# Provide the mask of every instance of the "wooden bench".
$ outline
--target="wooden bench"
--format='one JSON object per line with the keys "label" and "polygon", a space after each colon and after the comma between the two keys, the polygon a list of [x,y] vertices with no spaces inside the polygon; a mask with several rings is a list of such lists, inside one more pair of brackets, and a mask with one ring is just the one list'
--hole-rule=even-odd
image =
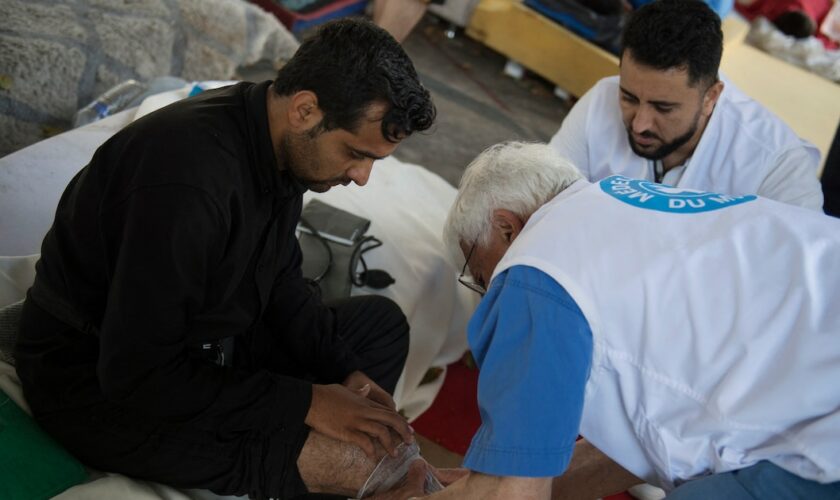
{"label": "wooden bench", "polygon": [[582,95],[601,78],[618,73],[618,57],[589,42],[519,2],[510,0],[482,0],[475,8],[466,31],[469,36],[524,66],[577,97]]}

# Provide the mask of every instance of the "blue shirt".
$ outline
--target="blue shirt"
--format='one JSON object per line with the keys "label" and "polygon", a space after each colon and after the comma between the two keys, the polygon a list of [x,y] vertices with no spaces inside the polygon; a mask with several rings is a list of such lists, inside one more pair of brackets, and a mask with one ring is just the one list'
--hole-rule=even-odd
{"label": "blue shirt", "polygon": [[[734,4],[734,0],[705,0],[706,3],[717,13],[720,18],[724,18],[733,8]],[[654,0],[630,0],[634,8],[638,8],[648,3],[650,3]]]}
{"label": "blue shirt", "polygon": [[549,276],[534,267],[513,266],[495,278],[468,325],[468,341],[479,367],[478,402],[482,424],[473,439],[464,461],[464,467],[490,475],[537,477],[558,476],[564,472],[571,458],[578,433],[583,406],[584,392],[592,358],[592,335],[588,323],[575,302],[562,286]]}

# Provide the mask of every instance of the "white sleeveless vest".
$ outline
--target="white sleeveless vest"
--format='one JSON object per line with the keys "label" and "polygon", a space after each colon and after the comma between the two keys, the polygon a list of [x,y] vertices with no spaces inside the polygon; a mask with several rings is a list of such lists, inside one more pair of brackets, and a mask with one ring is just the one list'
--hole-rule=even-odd
{"label": "white sleeveless vest", "polygon": [[825,483],[840,480],[840,221],[811,211],[752,196],[729,197],[613,176],[595,184],[579,181],[534,213],[495,270],[494,276],[515,264],[535,267],[552,276],[577,302],[592,329],[594,345],[592,367],[587,383],[581,432],[591,443],[640,478],[670,489],[686,480],[704,475],[740,469],[765,459],[801,477]]}

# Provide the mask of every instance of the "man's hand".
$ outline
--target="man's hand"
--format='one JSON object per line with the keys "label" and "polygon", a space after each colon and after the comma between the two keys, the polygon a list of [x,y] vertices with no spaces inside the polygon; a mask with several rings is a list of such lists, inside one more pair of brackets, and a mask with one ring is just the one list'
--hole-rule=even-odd
{"label": "man's hand", "polygon": [[365,386],[369,386],[369,391],[365,393],[368,398],[389,408],[396,411],[396,406],[391,395],[384,390],[362,372],[357,370],[348,375],[342,384],[355,392],[361,392],[365,390]]}
{"label": "man's hand", "polygon": [[374,460],[376,459],[373,439],[377,439],[385,450],[392,455],[396,452],[395,448],[400,442],[391,435],[391,428],[406,442],[413,442],[413,433],[406,420],[392,409],[368,397],[372,386],[364,386],[358,391],[354,391],[340,384],[322,385],[313,384],[312,401],[305,420],[306,425],[331,438],[356,445]]}

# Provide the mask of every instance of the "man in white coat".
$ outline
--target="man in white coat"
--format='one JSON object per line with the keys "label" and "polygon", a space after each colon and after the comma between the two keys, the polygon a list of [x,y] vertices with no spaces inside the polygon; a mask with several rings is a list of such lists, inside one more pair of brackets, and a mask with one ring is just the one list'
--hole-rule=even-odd
{"label": "man in white coat", "polygon": [[814,146],[801,139],[777,117],[718,75],[723,46],[720,18],[701,0],[661,0],[644,6],[634,13],[626,28],[622,44],[620,75],[603,79],[585,94],[569,113],[551,143],[558,153],[575,164],[591,182],[616,174],[682,187],[735,195],[756,194],[782,202],[818,210],[822,209],[823,199],[817,175],[819,152]]}
{"label": "man in white coat", "polygon": [[[480,367],[478,400],[482,421],[463,463],[470,473],[430,499],[500,499],[597,498],[645,481],[661,486],[677,500],[777,498],[837,499],[840,492],[840,298],[840,220],[752,195],[734,196],[677,188],[616,175],[592,184],[546,144],[505,143],[486,150],[467,168],[445,227],[445,240],[455,258],[464,263],[461,282],[485,294],[468,326],[469,345]],[[388,498],[420,496],[411,475],[406,487]]]}

